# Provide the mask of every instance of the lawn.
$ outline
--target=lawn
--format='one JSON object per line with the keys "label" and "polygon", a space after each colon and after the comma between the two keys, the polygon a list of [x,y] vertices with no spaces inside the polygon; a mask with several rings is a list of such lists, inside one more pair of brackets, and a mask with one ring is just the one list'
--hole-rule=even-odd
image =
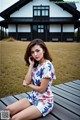
{"label": "lawn", "polygon": [[[25,63],[24,58],[25,51],[29,42],[24,42],[16,41],[14,42],[0,41],[0,97],[9,96],[7,95],[12,95],[20,93],[29,91],[31,89],[27,88],[24,88],[22,85],[22,83],[24,79],[24,77],[27,72],[28,67],[27,67]],[[48,48],[53,59],[53,64],[55,68],[56,72],[57,78],[53,83],[53,85],[58,84],[59,84],[75,80],[80,79],[80,43],[68,43],[62,42],[64,43],[58,42],[59,43],[50,42],[46,42],[46,44]]]}

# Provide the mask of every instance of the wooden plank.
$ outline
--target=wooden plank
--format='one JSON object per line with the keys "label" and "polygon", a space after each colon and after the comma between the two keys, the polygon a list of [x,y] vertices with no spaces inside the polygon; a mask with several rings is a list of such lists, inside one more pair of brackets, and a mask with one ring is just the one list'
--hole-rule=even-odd
{"label": "wooden plank", "polygon": [[52,87],[53,94],[54,93],[58,95],[71,101],[77,104],[78,105],[80,105],[80,101],[79,103],[80,99],[80,98],[69,93],[67,93],[67,92],[62,90],[55,87]]}
{"label": "wooden plank", "polygon": [[4,105],[0,100],[0,110],[4,110],[6,106],[7,105]]}
{"label": "wooden plank", "polygon": [[53,116],[58,116],[56,117],[60,120],[79,120],[80,118],[80,117],[71,112],[64,108],[60,106],[55,103],[54,107],[52,112]]}
{"label": "wooden plank", "polygon": [[25,93],[20,93],[22,94],[14,95],[15,98],[19,99],[26,98],[28,95]]}
{"label": "wooden plank", "polygon": [[77,81],[72,81],[75,83],[80,85],[80,80],[75,80]]}
{"label": "wooden plank", "polygon": [[38,120],[59,120],[57,118],[50,114],[47,115],[47,116],[36,119]]}
{"label": "wooden plank", "polygon": [[2,100],[4,104],[5,103],[7,105],[9,105],[17,101],[17,99],[12,96],[8,96],[8,97],[1,98],[1,102]]}
{"label": "wooden plank", "polygon": [[80,91],[80,85],[76,84],[72,82],[67,82],[69,83],[64,83],[64,84],[74,88]]}
{"label": "wooden plank", "polygon": [[79,116],[80,116],[80,106],[76,104],[75,104],[72,102],[66,99],[64,99],[64,98],[59,96],[55,94],[54,97],[55,103],[56,103],[68,110]]}
{"label": "wooden plank", "polygon": [[80,91],[74,88],[72,88],[68,86],[67,86],[64,84],[58,84],[60,85],[56,85],[54,86],[65,91],[67,91],[67,92],[77,96],[80,97]]}

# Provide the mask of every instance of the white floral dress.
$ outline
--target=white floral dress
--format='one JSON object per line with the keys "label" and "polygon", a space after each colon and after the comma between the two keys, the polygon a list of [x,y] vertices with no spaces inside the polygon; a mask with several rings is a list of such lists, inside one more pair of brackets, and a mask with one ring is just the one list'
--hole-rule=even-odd
{"label": "white floral dress", "polygon": [[43,117],[44,116],[47,115],[53,108],[54,103],[52,89],[51,91],[51,86],[54,79],[56,79],[55,71],[53,66],[51,62],[48,60],[47,60],[42,64],[38,64],[38,65],[37,67],[32,69],[32,83],[37,86],[40,86],[42,79],[47,78],[51,79],[50,80],[46,89],[45,92],[41,93],[38,92],[34,90],[33,89],[31,93],[28,97],[28,99],[32,105],[35,105],[41,113]]}

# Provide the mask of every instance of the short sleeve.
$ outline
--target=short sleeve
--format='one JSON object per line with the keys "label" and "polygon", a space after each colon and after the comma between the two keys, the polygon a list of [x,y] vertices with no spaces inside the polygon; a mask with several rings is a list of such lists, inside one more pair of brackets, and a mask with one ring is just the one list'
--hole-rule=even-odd
{"label": "short sleeve", "polygon": [[52,79],[56,79],[56,76],[54,68],[52,64],[53,63],[47,62],[44,66],[43,71],[42,78],[50,78],[52,81]]}

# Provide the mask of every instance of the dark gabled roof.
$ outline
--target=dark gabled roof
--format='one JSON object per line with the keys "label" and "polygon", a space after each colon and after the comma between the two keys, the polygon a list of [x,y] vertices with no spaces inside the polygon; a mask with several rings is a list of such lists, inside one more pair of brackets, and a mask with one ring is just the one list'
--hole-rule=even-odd
{"label": "dark gabled roof", "polygon": [[49,0],[52,1],[57,4],[62,4],[60,3],[65,4],[63,3],[68,3],[68,5],[69,5],[75,9],[76,9],[76,6],[74,2],[67,1],[59,0]]}
{"label": "dark gabled roof", "polygon": [[76,4],[75,6],[75,2],[71,2],[60,0],[49,0],[52,1],[65,10],[72,14],[75,19],[75,16],[78,20],[80,17],[80,13],[77,9]]}
{"label": "dark gabled roof", "polygon": [[75,17],[79,19],[80,17],[80,11],[78,11],[75,5],[75,3],[67,3],[63,2],[65,3],[58,3],[60,4],[56,3],[65,10],[72,14],[74,18],[75,18]]}
{"label": "dark gabled roof", "polygon": [[[20,0],[14,4],[2,12],[1,11],[0,16],[6,19],[7,18],[9,18],[10,14],[11,14],[18,10],[25,5],[31,1],[33,0]],[[76,7],[75,3],[66,3],[62,0],[61,1],[63,2],[59,3],[56,2],[57,5],[61,7],[65,10],[72,14],[75,19],[75,16],[78,20],[80,17],[80,13],[76,8]],[[49,0],[52,1],[54,2],[54,0]]]}
{"label": "dark gabled roof", "polygon": [[5,18],[5,19],[9,17],[10,15],[11,14],[18,10],[25,5],[31,1],[33,0],[20,0],[14,4],[2,12],[0,14],[1,17]]}

